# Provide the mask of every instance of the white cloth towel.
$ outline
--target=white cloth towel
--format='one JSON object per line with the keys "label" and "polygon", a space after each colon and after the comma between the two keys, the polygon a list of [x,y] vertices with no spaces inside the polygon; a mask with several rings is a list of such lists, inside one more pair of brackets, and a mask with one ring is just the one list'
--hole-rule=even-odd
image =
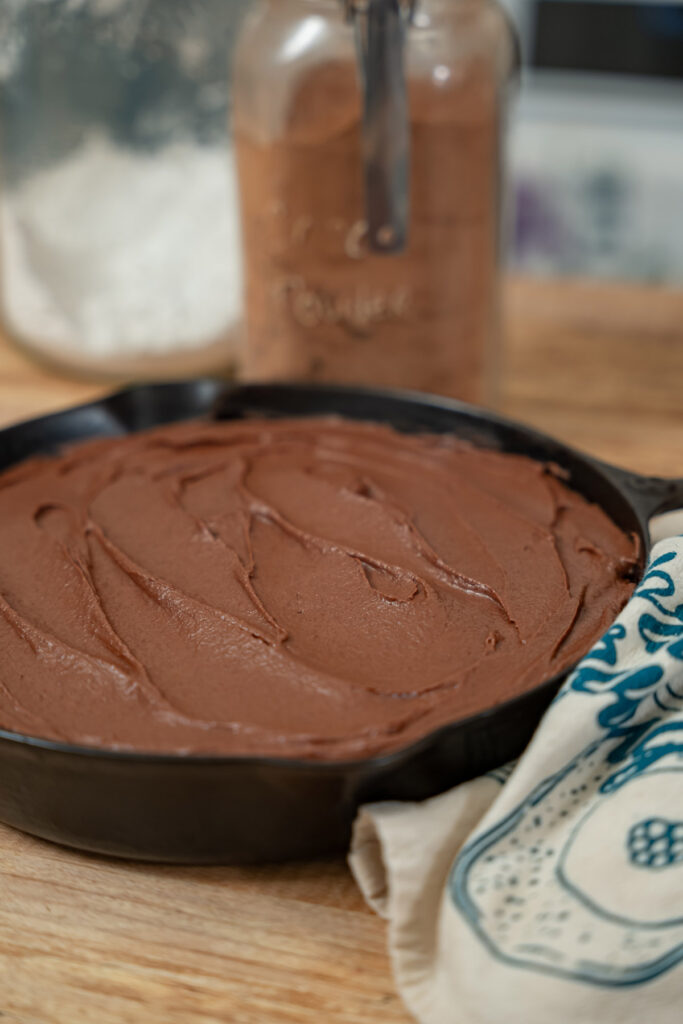
{"label": "white cloth towel", "polygon": [[356,822],[349,863],[369,903],[388,920],[389,945],[398,989],[411,1012],[423,1024],[675,1024],[683,1022],[683,539],[662,540],[654,547],[647,573],[625,610],[565,683],[519,762],[420,804],[384,803],[363,808]]}

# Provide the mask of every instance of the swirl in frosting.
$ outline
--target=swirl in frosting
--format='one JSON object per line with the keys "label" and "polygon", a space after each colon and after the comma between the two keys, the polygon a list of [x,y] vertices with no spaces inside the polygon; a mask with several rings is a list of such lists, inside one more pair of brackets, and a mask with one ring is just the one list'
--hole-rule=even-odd
{"label": "swirl in frosting", "polygon": [[252,754],[333,760],[364,757],[399,748],[438,727],[525,692],[574,663],[612,621],[632,592],[638,546],[601,511],[567,486],[556,469],[525,457],[478,449],[449,436],[405,435],[385,426],[327,418],[185,423],[127,437],[84,443],[58,457],[29,460],[0,475],[0,727],[20,733],[106,748],[181,753]]}

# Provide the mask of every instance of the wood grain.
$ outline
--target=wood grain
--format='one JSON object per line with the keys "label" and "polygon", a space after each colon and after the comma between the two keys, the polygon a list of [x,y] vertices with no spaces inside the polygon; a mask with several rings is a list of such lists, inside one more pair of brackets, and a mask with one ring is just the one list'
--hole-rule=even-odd
{"label": "wood grain", "polygon": [[[66,851],[0,826],[0,1024],[353,1024],[406,1024],[410,1020],[395,994],[390,975],[383,923],[367,911],[342,861],[257,869],[175,868],[128,864]],[[509,284],[506,297],[508,337],[503,408],[509,412],[600,456],[642,471],[683,476],[683,292],[590,283],[517,280]],[[0,424],[86,401],[108,389],[105,385],[70,381],[37,367],[0,339]]]}

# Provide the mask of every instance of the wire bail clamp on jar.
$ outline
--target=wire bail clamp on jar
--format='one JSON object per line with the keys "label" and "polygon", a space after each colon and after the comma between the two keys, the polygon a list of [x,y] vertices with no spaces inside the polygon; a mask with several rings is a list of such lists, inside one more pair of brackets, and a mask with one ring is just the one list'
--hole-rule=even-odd
{"label": "wire bail clamp on jar", "polygon": [[356,46],[363,97],[363,145],[367,243],[374,252],[390,254],[405,249],[409,230],[410,156],[410,133],[405,66],[406,33],[413,21],[417,0],[343,0],[347,17],[355,26]]}

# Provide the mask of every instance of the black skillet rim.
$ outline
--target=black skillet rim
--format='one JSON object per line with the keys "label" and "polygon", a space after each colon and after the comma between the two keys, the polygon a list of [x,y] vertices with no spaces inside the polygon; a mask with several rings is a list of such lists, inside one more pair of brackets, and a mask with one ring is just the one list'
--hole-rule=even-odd
{"label": "black skillet rim", "polygon": [[[443,725],[405,746],[375,756],[345,760],[301,759],[268,755],[177,754],[160,752],[123,750],[74,744],[23,734],[0,728],[0,741],[44,752],[79,758],[150,765],[231,767],[235,766],[271,769],[284,768],[295,772],[334,775],[386,771],[420,754],[451,734],[506,712],[513,712],[531,699],[554,694],[579,663],[582,658],[530,690],[525,691],[508,700]],[[97,400],[10,425],[0,431],[0,442],[6,431],[34,424],[45,419],[61,417],[86,409],[99,407],[117,399],[152,389],[173,389],[190,386],[223,385],[205,413],[220,412],[220,402],[234,393],[253,391],[296,393],[297,389],[329,396],[354,396],[369,399],[389,399],[417,403],[423,406],[463,415],[509,431],[518,432],[531,442],[543,446],[549,445],[600,474],[628,502],[638,523],[643,544],[641,578],[644,572],[651,545],[646,517],[623,490],[620,477],[635,476],[628,471],[601,461],[537,429],[491,411],[446,397],[408,390],[366,388],[340,385],[312,384],[308,382],[270,383],[233,382],[211,378],[199,378],[194,380],[143,384],[114,391]],[[303,416],[326,413],[298,413]],[[177,423],[193,417],[180,417]],[[331,415],[345,415],[332,410]],[[526,456],[539,461],[535,455]],[[84,436],[82,442],[92,439]]]}

